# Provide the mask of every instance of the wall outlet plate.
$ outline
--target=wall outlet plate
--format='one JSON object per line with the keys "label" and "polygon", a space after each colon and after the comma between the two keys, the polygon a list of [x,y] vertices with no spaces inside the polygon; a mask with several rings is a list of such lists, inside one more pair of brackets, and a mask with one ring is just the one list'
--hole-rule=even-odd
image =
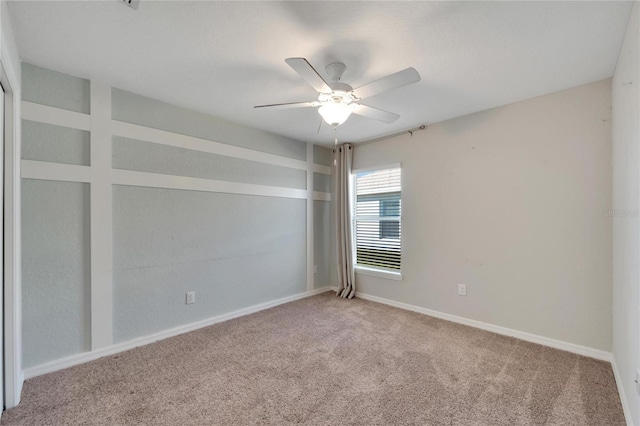
{"label": "wall outlet plate", "polygon": [[467,289],[465,284],[458,284],[458,295],[462,296],[466,296],[467,294]]}
{"label": "wall outlet plate", "polygon": [[186,304],[194,304],[195,302],[195,291],[191,291],[186,293]]}

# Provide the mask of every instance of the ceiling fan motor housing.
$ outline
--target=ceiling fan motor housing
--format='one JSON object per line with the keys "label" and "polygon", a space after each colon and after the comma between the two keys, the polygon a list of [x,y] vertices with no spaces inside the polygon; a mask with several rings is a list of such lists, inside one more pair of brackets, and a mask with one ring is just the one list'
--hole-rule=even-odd
{"label": "ceiling fan motor housing", "polygon": [[345,92],[349,93],[349,92],[353,91],[353,89],[350,85],[343,83],[329,83],[328,85],[332,92]]}
{"label": "ceiling fan motor housing", "polygon": [[335,88],[331,87],[333,92],[327,93],[320,93],[318,97],[318,101],[322,104],[331,103],[338,103],[347,104],[347,105],[356,100],[351,91],[352,90],[350,87],[346,88]]}
{"label": "ceiling fan motor housing", "polygon": [[346,64],[339,62],[335,62],[325,66],[325,70],[331,78],[332,82],[339,82],[342,76],[346,69]]}

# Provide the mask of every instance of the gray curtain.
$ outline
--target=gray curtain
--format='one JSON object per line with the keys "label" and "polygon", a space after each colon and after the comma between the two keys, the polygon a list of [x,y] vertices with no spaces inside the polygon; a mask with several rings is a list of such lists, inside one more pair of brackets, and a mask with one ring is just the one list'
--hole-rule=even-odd
{"label": "gray curtain", "polygon": [[343,144],[335,149],[335,162],[336,170],[334,194],[335,198],[335,205],[337,254],[338,286],[337,295],[344,298],[353,298],[355,295],[355,279],[353,263],[352,238],[352,215],[351,172],[352,166],[353,148],[351,144]]}

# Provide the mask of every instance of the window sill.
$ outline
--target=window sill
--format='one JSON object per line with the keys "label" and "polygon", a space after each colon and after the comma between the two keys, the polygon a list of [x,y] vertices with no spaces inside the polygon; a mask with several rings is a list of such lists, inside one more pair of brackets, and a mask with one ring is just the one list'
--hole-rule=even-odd
{"label": "window sill", "polygon": [[356,274],[366,275],[398,281],[402,281],[403,278],[401,272],[395,272],[378,269],[370,268],[365,267],[356,265],[354,268]]}

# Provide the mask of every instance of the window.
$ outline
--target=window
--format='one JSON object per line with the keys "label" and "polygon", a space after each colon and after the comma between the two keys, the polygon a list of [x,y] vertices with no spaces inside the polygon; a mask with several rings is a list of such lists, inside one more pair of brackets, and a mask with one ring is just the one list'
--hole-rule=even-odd
{"label": "window", "polygon": [[382,220],[383,217],[395,216],[399,217],[400,209],[400,192],[396,195],[398,196],[391,199],[381,199],[380,202],[380,239],[391,238],[400,239],[400,220]]}
{"label": "window", "polygon": [[356,257],[356,267],[363,267],[368,269],[399,273],[401,268],[401,169],[397,167],[371,171],[356,172],[355,177],[355,195],[354,238]]}

